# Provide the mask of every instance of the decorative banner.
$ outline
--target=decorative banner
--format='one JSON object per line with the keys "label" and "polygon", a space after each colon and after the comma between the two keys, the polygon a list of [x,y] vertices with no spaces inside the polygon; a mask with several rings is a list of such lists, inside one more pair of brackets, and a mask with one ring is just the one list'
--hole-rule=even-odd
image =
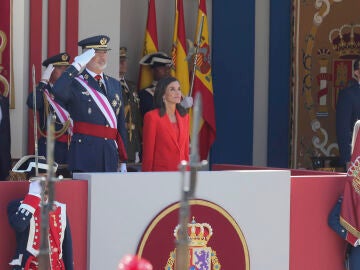
{"label": "decorative banner", "polygon": [[338,93],[346,86],[353,76],[353,61],[360,53],[360,45],[359,41],[360,33],[360,19],[358,15],[359,2],[355,0],[320,1],[308,0],[293,0],[293,30],[292,97],[292,136],[291,141],[292,149],[291,158],[291,168],[303,168],[312,169],[318,163],[325,167],[336,167],[339,152],[336,137],[336,104]]}
{"label": "decorative banner", "polygon": [[11,61],[12,63],[11,54],[11,28],[12,0],[6,0],[2,2],[0,12],[0,94],[7,97],[10,97],[10,108],[14,108],[14,103],[12,87],[12,82],[11,84],[12,76],[12,68]]}
{"label": "decorative banner", "polygon": [[[250,270],[249,252],[245,238],[240,228],[236,222],[226,210],[211,202],[203,200],[190,200],[190,220],[188,225],[189,245],[189,269],[206,269],[210,270],[231,269],[241,269]],[[167,207],[163,210],[154,218],[145,231],[139,243],[137,250],[138,255],[149,260],[155,269],[175,270],[176,255],[176,249],[175,242],[177,234],[177,227],[179,223],[179,210],[180,204],[176,203]]]}

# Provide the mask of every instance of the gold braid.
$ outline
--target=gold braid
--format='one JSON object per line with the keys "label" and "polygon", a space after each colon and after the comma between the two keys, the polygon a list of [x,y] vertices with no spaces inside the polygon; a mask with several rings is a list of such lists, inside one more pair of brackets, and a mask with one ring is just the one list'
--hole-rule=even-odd
{"label": "gold braid", "polygon": [[[63,127],[59,130],[55,131],[54,138],[56,139],[60,137],[66,132],[70,125],[70,119],[68,119],[63,125]],[[43,94],[44,104],[45,109],[44,110],[45,118],[43,119],[47,119],[48,115],[50,111],[50,108],[49,103],[45,95],[46,94]],[[44,137],[46,137],[46,135],[41,129],[38,124],[38,130],[40,134]]]}

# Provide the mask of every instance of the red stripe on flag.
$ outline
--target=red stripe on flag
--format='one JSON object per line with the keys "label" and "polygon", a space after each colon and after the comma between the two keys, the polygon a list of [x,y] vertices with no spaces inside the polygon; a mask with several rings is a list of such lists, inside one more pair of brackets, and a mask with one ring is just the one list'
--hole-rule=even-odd
{"label": "red stripe on flag", "polygon": [[199,132],[199,150],[200,160],[207,160],[207,159],[209,152],[210,149],[212,145],[215,140],[216,135],[215,134],[210,126],[207,122],[204,122]]}
{"label": "red stripe on flag", "polygon": [[206,1],[204,0],[200,0],[199,5],[199,10],[200,10],[206,15],[207,15],[206,6]]}
{"label": "red stripe on flag", "polygon": [[[142,56],[158,51],[157,25],[156,19],[155,0],[149,0],[148,5],[148,12],[146,28],[145,32],[143,52]],[[144,66],[140,66],[138,81],[138,89],[142,89],[149,86],[152,81],[152,74],[151,70],[149,66]]]}
{"label": "red stripe on flag", "polygon": [[[41,70],[42,54],[41,56],[42,48],[42,0],[31,0],[30,3],[30,30],[29,34],[30,38],[29,45],[29,92],[32,92],[33,88],[32,75],[32,67],[34,64],[36,71],[36,82],[40,79],[41,75]],[[34,154],[34,128],[33,117],[29,117],[28,134],[28,154]],[[29,110],[29,116],[32,116],[33,114],[32,110]]]}
{"label": "red stripe on flag", "polygon": [[73,58],[78,55],[78,45],[77,47],[78,39],[78,32],[79,24],[78,26],[79,14],[79,0],[67,0],[66,3],[66,52]]}
{"label": "red stripe on flag", "polygon": [[157,28],[156,13],[155,4],[155,0],[149,0],[149,7],[147,25],[147,30],[156,48],[158,48],[158,43]]}
{"label": "red stripe on flag", "polygon": [[179,14],[178,23],[178,40],[181,44],[181,45],[184,49],[185,53],[187,53],[186,42],[185,30],[184,15],[183,6],[183,2],[182,0],[178,0],[178,10]]}
{"label": "red stripe on flag", "polygon": [[61,11],[61,0],[50,0],[52,1],[48,1],[48,44],[47,53],[48,57],[55,55],[59,53],[60,53],[60,33]]}
{"label": "red stripe on flag", "polygon": [[215,133],[215,119],[214,102],[214,98],[212,92],[210,92],[202,82],[197,78],[195,78],[194,87],[194,96],[195,98],[197,92],[201,93],[203,108],[202,107],[203,114],[202,118],[207,122],[208,122],[210,126],[214,131]]}

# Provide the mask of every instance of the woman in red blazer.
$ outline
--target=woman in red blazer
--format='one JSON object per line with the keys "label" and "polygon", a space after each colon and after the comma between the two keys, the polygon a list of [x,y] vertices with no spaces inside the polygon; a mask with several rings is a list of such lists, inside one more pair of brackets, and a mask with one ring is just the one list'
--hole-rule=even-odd
{"label": "woman in red blazer", "polygon": [[160,80],[156,87],[154,97],[155,105],[155,109],[148,112],[144,115],[143,136],[143,148],[142,171],[177,171],[179,165],[182,160],[189,161],[189,116],[185,108],[180,105],[181,99],[180,81],[173,77],[167,77]]}

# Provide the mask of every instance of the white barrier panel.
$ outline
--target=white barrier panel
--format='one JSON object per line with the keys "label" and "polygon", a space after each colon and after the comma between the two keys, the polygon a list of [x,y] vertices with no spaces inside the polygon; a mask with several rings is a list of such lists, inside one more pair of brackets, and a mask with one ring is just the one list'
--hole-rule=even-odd
{"label": "white barrier panel", "polygon": [[[116,270],[119,261],[124,254],[135,253],[139,241],[144,231],[155,216],[167,206],[180,200],[181,192],[181,176],[179,172],[160,172],[148,173],[139,172],[126,174],[114,173],[75,174],[73,179],[85,179],[89,181],[88,264],[88,270],[94,270],[103,269]],[[211,201],[225,209],[236,221],[244,235],[249,251],[251,270],[275,269],[280,270],[289,269],[290,179],[290,171],[267,171],[200,171],[198,174],[195,198]]]}

